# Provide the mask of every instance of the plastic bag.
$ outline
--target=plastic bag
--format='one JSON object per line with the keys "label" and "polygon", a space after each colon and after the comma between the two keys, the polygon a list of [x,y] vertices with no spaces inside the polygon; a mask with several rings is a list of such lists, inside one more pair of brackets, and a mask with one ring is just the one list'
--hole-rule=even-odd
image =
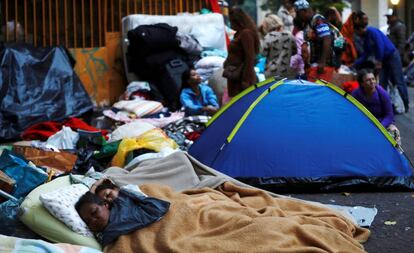
{"label": "plastic bag", "polygon": [[175,149],[179,146],[171,139],[160,129],[156,128],[157,129],[150,130],[143,134],[138,138],[133,139],[131,138],[123,139],[119,146],[118,150],[112,161],[112,166],[116,166],[123,167],[125,163],[125,159],[129,152],[135,150],[143,148],[153,150],[156,152],[160,152],[161,148],[168,147]]}
{"label": "plastic bag", "polygon": [[397,87],[393,85],[394,86],[389,85],[387,90],[390,95],[392,104],[394,108],[395,113],[399,114],[403,114],[405,111],[405,107],[402,99],[400,95]]}
{"label": "plastic bag", "polygon": [[39,168],[19,157],[15,154],[5,149],[0,157],[0,170],[8,176],[16,181],[15,187],[11,195],[17,198],[24,197],[32,190],[39,185],[45,182],[48,178],[48,174]]}
{"label": "plastic bag", "polygon": [[79,135],[78,133],[73,131],[70,127],[63,126],[62,130],[61,130],[55,134],[49,137],[46,143],[55,147],[59,149],[74,149],[76,148],[76,144],[79,139]]}
{"label": "plastic bag", "polygon": [[12,235],[16,230],[18,227],[22,227],[23,225],[18,218],[19,208],[21,201],[22,203],[22,199],[20,200],[14,199],[10,199],[0,204],[0,223],[2,227],[2,234],[8,235]]}

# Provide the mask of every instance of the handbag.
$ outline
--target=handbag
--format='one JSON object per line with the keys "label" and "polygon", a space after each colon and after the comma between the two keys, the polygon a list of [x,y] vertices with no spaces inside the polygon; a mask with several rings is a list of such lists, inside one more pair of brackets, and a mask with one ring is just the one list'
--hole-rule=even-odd
{"label": "handbag", "polygon": [[233,80],[241,80],[242,72],[243,68],[243,64],[239,66],[232,65],[228,65],[224,67],[222,76],[228,79]]}

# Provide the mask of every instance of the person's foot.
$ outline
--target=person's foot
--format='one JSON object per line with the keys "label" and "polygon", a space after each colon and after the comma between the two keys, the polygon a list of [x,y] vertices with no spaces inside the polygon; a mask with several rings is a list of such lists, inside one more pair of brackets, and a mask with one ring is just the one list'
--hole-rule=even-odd
{"label": "person's foot", "polygon": [[405,113],[408,113],[409,111],[409,104],[407,103],[408,104],[404,104],[405,108]]}

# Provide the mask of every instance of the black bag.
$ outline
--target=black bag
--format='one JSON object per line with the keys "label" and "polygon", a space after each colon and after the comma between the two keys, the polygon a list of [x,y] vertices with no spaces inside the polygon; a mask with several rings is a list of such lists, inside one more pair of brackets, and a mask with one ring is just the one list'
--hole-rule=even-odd
{"label": "black bag", "polygon": [[178,106],[180,92],[182,83],[181,82],[182,73],[189,69],[189,66],[182,60],[177,58],[168,62],[165,66],[160,76],[159,82],[156,83],[165,100],[165,104],[169,109],[174,110],[179,109]]}
{"label": "black bag", "polygon": [[230,80],[241,80],[242,73],[243,67],[243,65],[238,66],[232,65],[228,65],[224,67],[222,76]]}

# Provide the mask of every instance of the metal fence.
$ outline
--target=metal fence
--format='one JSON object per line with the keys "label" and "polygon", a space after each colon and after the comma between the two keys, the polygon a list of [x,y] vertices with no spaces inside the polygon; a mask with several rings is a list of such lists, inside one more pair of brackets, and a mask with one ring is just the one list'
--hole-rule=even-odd
{"label": "metal fence", "polygon": [[116,32],[121,30],[121,21],[122,17],[132,14],[173,15],[183,12],[197,12],[203,8],[208,7],[208,2],[205,0],[0,0],[0,21],[1,25],[0,34],[0,40],[8,42],[25,42],[40,46],[63,45],[69,48],[80,48],[99,47],[105,45],[105,32]]}

